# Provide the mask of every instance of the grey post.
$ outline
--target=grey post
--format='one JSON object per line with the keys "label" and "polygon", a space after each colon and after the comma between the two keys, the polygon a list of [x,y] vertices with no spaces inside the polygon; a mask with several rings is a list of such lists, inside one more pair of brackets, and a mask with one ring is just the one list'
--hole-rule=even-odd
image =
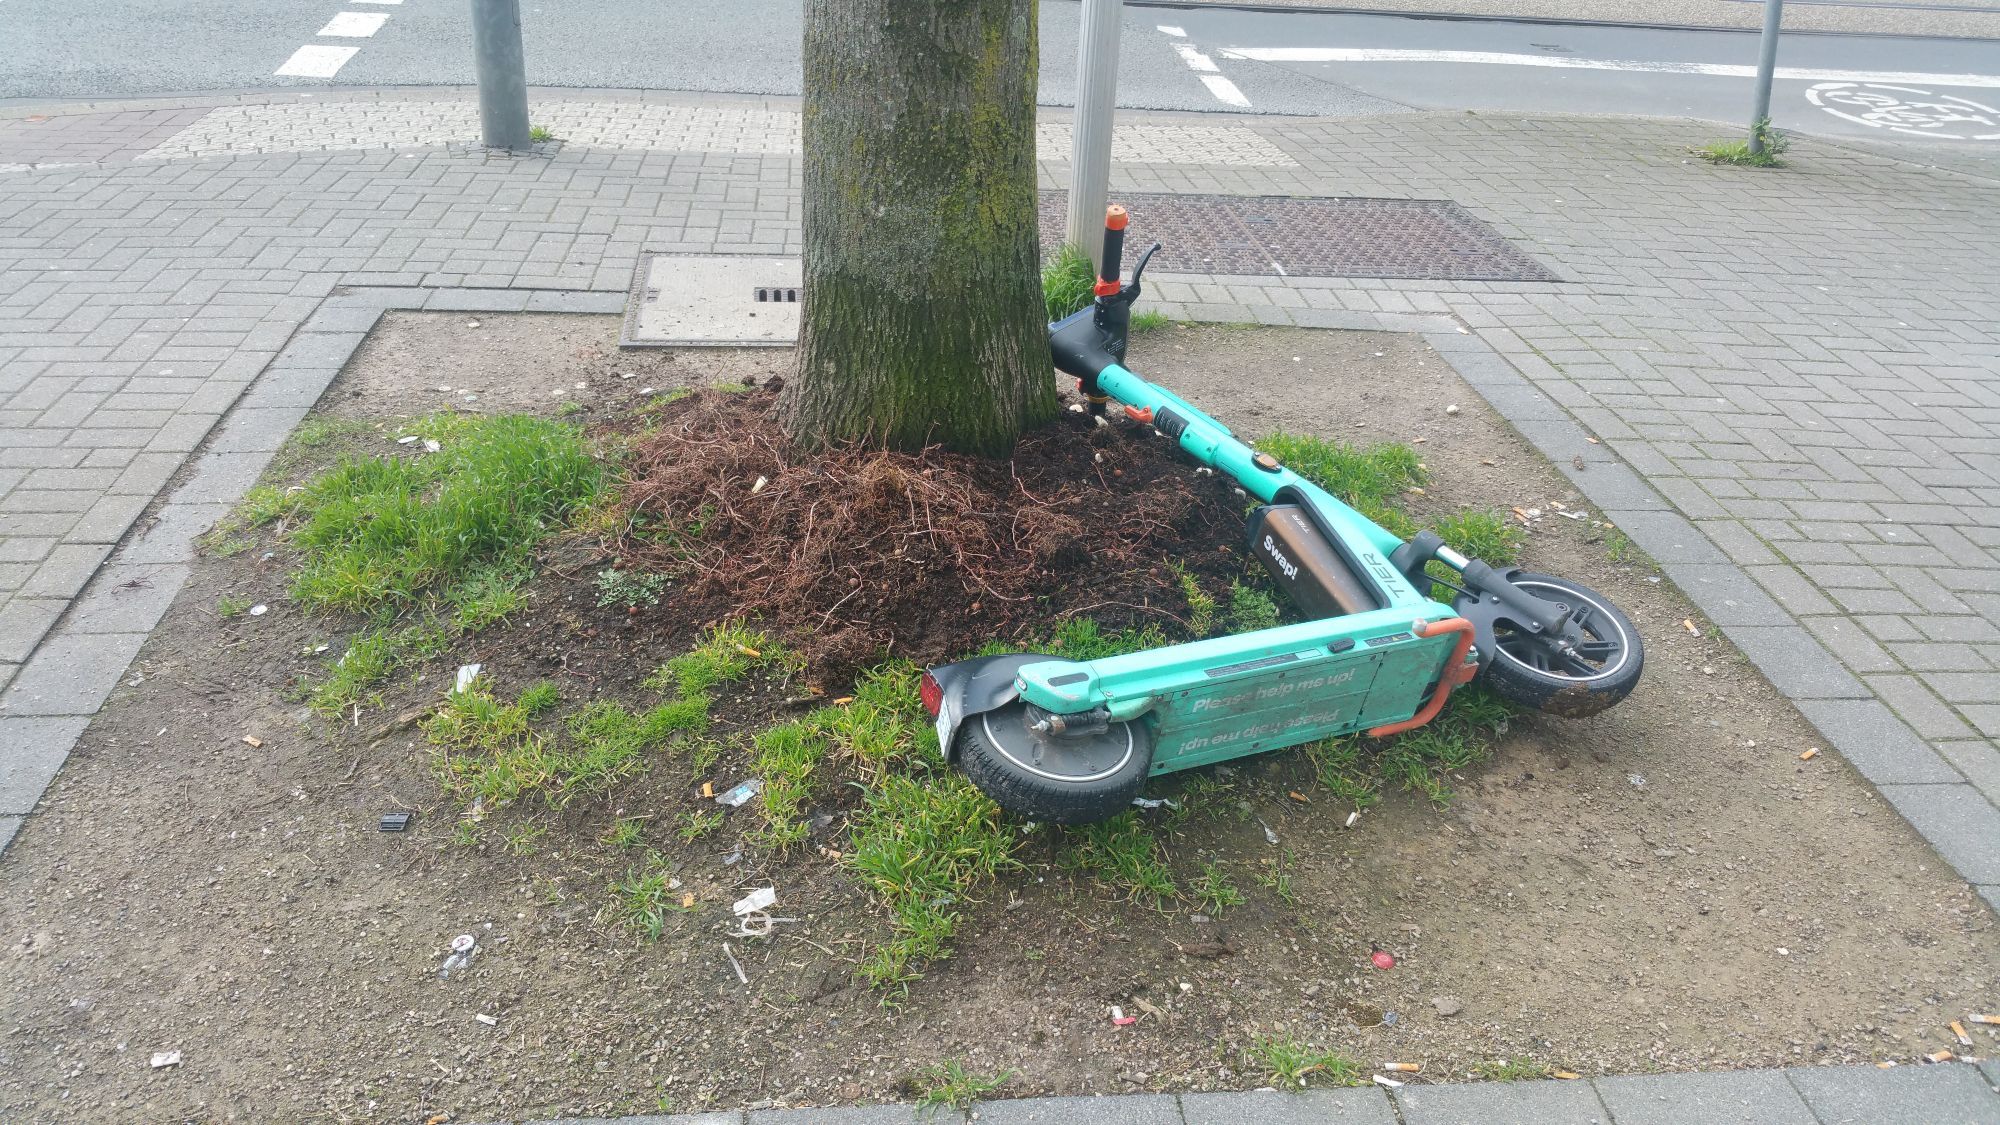
{"label": "grey post", "polygon": [[1122,0],[1082,0],[1078,58],[1078,85],[1071,154],[1072,176],[1068,210],[1067,241],[1087,252],[1094,266],[1101,266],[1104,212],[1106,207],[1113,135]]}
{"label": "grey post", "polygon": [[1749,151],[1760,156],[1764,150],[1763,138],[1756,126],[1757,122],[1767,119],[1770,114],[1770,101],[1781,20],[1782,0],[1765,0],[1764,22],[1761,40],[1749,145]]}
{"label": "grey post", "polygon": [[471,0],[476,76],[478,84],[483,143],[488,147],[521,150],[531,146],[519,6],[519,0]]}

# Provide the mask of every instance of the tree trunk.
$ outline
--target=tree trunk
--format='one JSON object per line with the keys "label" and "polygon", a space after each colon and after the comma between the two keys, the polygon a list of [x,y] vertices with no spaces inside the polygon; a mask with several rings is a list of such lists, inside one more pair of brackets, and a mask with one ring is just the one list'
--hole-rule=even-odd
{"label": "tree trunk", "polygon": [[1023,430],[1050,419],[1057,409],[1039,279],[1034,135],[1037,37],[1035,0],[806,0],[804,47],[804,301],[798,372],[781,397],[780,415],[791,435],[810,447],[848,441],[908,450],[935,443],[970,452],[1004,456]]}

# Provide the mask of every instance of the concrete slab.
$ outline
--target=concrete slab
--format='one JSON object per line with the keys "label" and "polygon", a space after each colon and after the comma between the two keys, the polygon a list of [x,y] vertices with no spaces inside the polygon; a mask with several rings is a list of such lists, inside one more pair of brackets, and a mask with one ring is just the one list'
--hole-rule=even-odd
{"label": "concrete slab", "polygon": [[1822,1125],[1993,1125],[2000,1122],[2000,1100],[1977,1067],[1957,1063],[1931,1066],[1901,1066],[1886,1070],[1868,1067],[1810,1068],[1786,1072]]}
{"label": "concrete slab", "polygon": [[1708,1125],[1816,1125],[1816,1119],[1781,1070],[1611,1077],[1594,1080],[1594,1087],[1617,1125],[1682,1125],[1693,1121]]}

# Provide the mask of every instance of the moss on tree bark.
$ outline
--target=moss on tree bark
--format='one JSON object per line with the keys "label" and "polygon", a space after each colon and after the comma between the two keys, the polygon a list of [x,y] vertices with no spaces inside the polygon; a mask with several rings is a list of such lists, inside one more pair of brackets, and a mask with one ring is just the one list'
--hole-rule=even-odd
{"label": "moss on tree bark", "polygon": [[1037,37],[1035,0],[806,0],[804,55],[804,300],[799,369],[780,400],[780,416],[793,436],[810,447],[850,441],[906,450],[931,444],[991,455],[1005,454],[1022,431],[1049,419],[1057,409],[1039,281],[1034,135]]}

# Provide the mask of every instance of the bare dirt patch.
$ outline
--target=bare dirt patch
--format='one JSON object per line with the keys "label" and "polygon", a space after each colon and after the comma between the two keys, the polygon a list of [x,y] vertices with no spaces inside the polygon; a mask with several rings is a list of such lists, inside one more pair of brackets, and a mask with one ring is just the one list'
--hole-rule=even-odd
{"label": "bare dirt patch", "polygon": [[[1415,339],[1374,334],[1175,327],[1136,341],[1133,364],[1247,434],[1281,428],[1348,439],[1422,441],[1432,480],[1412,506],[1421,518],[1464,505],[1538,510],[1525,562],[1607,591],[1646,636],[1648,677],[1619,709],[1584,723],[1525,716],[1446,809],[1397,793],[1343,828],[1352,809],[1317,790],[1301,753],[1275,753],[1204,774],[1196,810],[1174,829],[1153,821],[1183,887],[1213,861],[1248,900],[1208,922],[1189,901],[1156,910],[1062,867],[1054,834],[1028,840],[1015,873],[969,911],[958,947],[893,1009],[852,979],[852,960],[885,930],[879,913],[836,861],[816,848],[726,864],[747,821],[686,843],[670,827],[683,812],[714,808],[697,786],[745,769],[734,747],[709,774],[669,759],[609,797],[519,819],[540,837],[459,846],[421,735],[394,722],[403,706],[436,699],[459,661],[484,660],[507,692],[551,678],[569,705],[636,694],[640,678],[692,640],[596,602],[589,558],[553,552],[523,615],[392,683],[380,708],[328,723],[293,701],[292,680],[324,670],[333,626],[286,605],[284,559],[253,549],[200,561],[191,582],[0,865],[8,953],[0,961],[0,1117],[25,1120],[362,1120],[610,1112],[903,1099],[915,1069],[955,1057],[982,1073],[1017,1070],[1003,1094],[1247,1088],[1265,1082],[1239,1055],[1254,1035],[1278,1031],[1364,1059],[1423,1062],[1417,1081],[1453,1080],[1501,1057],[1593,1073],[1904,1059],[1951,1046],[1946,1021],[2000,1006],[1994,918],[1869,788],[1830,753],[1802,762],[1812,731],[1641,559],[1613,560],[1615,533],[1551,513],[1581,500]],[[324,403],[322,417],[383,420],[478,395],[476,406],[611,419],[640,404],[644,388],[760,380],[783,369],[782,353],[616,353],[616,321],[595,318],[403,316],[386,321]],[[599,841],[619,814],[649,817],[644,836],[701,904],[649,945],[598,915],[635,856]],[[720,951],[730,900],[768,882],[795,923],[736,946],[751,984],[742,986]],[[716,701],[717,737],[765,724],[799,688],[765,672]],[[477,934],[482,951],[466,972],[437,976],[449,940]],[[411,833],[381,835],[375,818],[394,808],[418,812]],[[1283,855],[1296,905],[1258,882]],[[219,616],[223,595],[270,605],[264,616]],[[394,423],[352,437],[359,448],[387,448]],[[841,847],[840,801],[815,843]],[[180,1065],[154,1071],[149,1054],[180,1050]],[[1388,972],[1369,964],[1378,947],[1400,959]],[[1110,1004],[1142,1018],[1114,1028]]]}

